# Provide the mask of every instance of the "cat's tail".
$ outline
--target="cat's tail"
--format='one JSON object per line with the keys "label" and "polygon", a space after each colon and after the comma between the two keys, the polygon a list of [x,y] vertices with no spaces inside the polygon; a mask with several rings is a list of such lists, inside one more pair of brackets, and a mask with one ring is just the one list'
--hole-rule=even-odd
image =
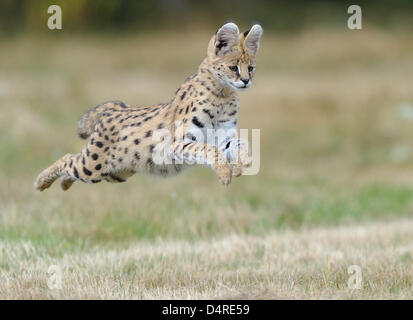
{"label": "cat's tail", "polygon": [[120,101],[109,101],[102,104],[100,104],[84,113],[80,119],[78,123],[78,136],[83,139],[87,139],[94,131],[97,124],[102,115],[107,111],[113,110],[111,111],[117,110],[121,110],[130,107],[124,103]]}

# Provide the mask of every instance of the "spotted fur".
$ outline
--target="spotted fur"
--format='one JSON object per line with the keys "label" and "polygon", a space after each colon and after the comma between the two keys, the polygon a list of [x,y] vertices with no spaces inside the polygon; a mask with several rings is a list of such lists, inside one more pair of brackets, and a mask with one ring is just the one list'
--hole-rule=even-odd
{"label": "spotted fur", "polygon": [[[242,170],[251,164],[247,147],[238,138],[236,134],[239,105],[237,91],[249,87],[255,71],[255,59],[262,33],[262,26],[254,25],[249,31],[240,34],[237,26],[232,22],[221,27],[210,40],[206,57],[202,62],[196,74],[188,78],[179,88],[172,99],[167,103],[144,107],[131,106],[119,101],[109,101],[99,105],[86,112],[78,122],[78,137],[89,140],[84,148],[79,154],[67,154],[39,174],[35,182],[35,187],[41,191],[51,186],[54,181],[60,177],[62,189],[67,191],[76,180],[88,183],[97,183],[103,180],[110,182],[124,182],[129,177],[137,172],[145,172],[165,177],[179,173],[185,168],[198,164],[210,165],[215,171],[220,181],[225,185],[230,184],[232,175],[238,176],[242,174]],[[157,162],[154,155],[161,150],[159,142],[154,140],[158,130],[166,130],[171,133],[171,143],[162,149],[167,155],[168,162]],[[221,139],[211,143],[205,139],[206,134],[200,137],[200,133],[206,133],[209,128],[221,132]]]}

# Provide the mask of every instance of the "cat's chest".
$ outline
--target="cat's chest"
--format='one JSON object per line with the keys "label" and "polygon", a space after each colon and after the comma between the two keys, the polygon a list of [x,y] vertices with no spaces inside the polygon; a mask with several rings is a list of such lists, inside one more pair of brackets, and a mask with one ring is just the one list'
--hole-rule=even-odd
{"label": "cat's chest", "polygon": [[206,106],[202,111],[208,116],[211,126],[215,128],[220,127],[220,125],[229,121],[237,119],[238,115],[239,107],[238,103],[230,101],[229,102],[223,103],[213,104]]}

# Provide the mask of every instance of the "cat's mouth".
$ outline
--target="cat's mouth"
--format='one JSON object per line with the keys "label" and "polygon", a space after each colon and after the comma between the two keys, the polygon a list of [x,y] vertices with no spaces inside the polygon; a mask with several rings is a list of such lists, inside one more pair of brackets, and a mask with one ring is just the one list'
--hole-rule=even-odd
{"label": "cat's mouth", "polygon": [[244,90],[250,87],[251,85],[251,81],[249,81],[249,82],[245,84],[246,83],[238,83],[240,84],[236,83],[232,83],[231,81],[231,86],[235,88],[235,89]]}

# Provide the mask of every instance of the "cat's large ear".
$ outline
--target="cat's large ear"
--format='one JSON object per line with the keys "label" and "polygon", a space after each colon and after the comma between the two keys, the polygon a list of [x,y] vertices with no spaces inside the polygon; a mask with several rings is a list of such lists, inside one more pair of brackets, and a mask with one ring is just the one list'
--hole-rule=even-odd
{"label": "cat's large ear", "polygon": [[239,30],[236,24],[231,22],[224,25],[216,32],[214,47],[215,47],[215,55],[222,56],[228,53],[234,45],[238,44],[239,40]]}
{"label": "cat's large ear", "polygon": [[244,34],[245,38],[244,43],[245,48],[249,51],[250,54],[256,55],[257,52],[259,47],[261,37],[263,33],[263,30],[261,26],[257,24],[255,24],[250,30],[245,32]]}

